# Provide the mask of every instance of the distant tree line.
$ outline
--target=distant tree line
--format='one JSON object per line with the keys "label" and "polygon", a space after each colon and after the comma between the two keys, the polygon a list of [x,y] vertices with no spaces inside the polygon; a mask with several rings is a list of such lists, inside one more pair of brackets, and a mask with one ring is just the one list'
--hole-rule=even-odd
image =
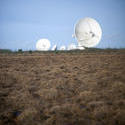
{"label": "distant tree line", "polygon": [[125,48],[118,48],[120,49],[114,48],[107,48],[103,49],[99,48],[87,48],[84,50],[77,50],[79,49],[75,50],[67,50],[61,51],[56,49],[55,51],[50,51],[52,50],[46,51],[42,51],[30,50],[24,51],[21,49],[16,50],[18,51],[13,51],[9,49],[0,49],[0,53],[31,53],[29,54],[36,53],[58,53],[56,54],[61,53],[74,53],[89,52],[114,52],[120,50],[120,51],[124,51],[125,49]]}
{"label": "distant tree line", "polygon": [[0,49],[0,53],[12,53],[12,50],[8,49]]}

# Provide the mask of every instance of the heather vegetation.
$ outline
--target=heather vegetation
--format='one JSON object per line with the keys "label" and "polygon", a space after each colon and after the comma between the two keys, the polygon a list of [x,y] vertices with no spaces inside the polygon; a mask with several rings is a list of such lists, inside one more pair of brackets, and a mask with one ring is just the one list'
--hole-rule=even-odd
{"label": "heather vegetation", "polygon": [[118,49],[109,49],[105,50],[95,49],[87,49],[83,51],[67,51],[45,52],[38,52],[33,51],[10,53],[12,54],[4,53],[0,53],[0,125],[124,125],[125,123],[125,57],[125,49],[116,50]]}

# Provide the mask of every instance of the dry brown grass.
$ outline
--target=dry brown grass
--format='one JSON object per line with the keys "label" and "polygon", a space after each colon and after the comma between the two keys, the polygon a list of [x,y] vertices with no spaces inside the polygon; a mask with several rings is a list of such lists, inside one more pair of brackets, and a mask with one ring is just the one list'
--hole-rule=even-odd
{"label": "dry brown grass", "polygon": [[108,53],[104,51],[100,53],[93,52],[79,53],[52,53],[44,54],[40,53],[24,54],[26,53],[18,54],[0,54],[0,125],[124,125],[125,123],[125,51],[118,51]]}

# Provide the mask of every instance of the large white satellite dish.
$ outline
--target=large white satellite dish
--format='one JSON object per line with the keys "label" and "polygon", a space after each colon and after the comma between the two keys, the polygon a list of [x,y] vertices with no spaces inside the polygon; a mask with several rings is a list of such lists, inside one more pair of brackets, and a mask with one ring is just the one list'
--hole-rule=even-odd
{"label": "large white satellite dish", "polygon": [[100,41],[101,40],[102,32],[101,28],[98,22],[94,19],[87,17],[88,18],[80,19],[75,26],[75,36],[80,46],[87,47],[93,47],[97,45]]}
{"label": "large white satellite dish", "polygon": [[52,51],[55,51],[57,49],[57,45],[55,45],[52,47]]}
{"label": "large white satellite dish", "polygon": [[75,50],[76,49],[76,45],[75,44],[71,44],[68,46],[68,50]]}
{"label": "large white satellite dish", "polygon": [[36,45],[36,49],[39,51],[48,51],[51,45],[50,46],[50,41],[47,39],[41,39],[37,41]]}
{"label": "large white satellite dish", "polygon": [[64,50],[62,51],[66,50],[66,48],[63,44],[63,46],[61,46],[59,50]]}

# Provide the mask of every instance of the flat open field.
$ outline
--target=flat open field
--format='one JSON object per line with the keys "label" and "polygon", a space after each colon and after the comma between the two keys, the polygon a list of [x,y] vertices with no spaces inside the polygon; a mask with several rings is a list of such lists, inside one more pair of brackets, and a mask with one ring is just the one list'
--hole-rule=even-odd
{"label": "flat open field", "polygon": [[89,52],[85,52],[53,53],[22,53],[0,54],[0,125],[125,125],[125,51],[116,50],[108,52],[107,51],[97,52],[93,51]]}

